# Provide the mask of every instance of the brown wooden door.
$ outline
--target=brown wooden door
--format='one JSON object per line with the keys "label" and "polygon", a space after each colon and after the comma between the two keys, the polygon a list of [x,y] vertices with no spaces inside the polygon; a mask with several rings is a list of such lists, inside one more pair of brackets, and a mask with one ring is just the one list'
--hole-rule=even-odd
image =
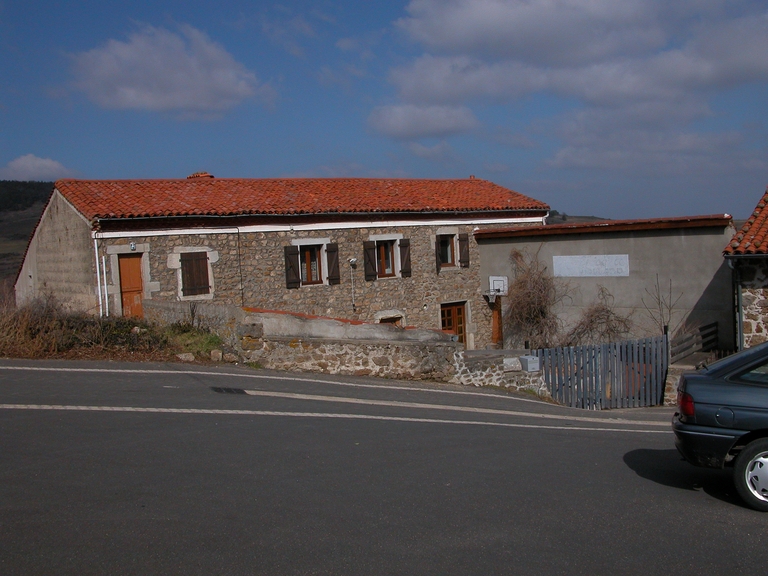
{"label": "brown wooden door", "polygon": [[143,317],[142,301],[143,289],[141,270],[141,254],[120,254],[118,258],[123,316]]}
{"label": "brown wooden door", "polygon": [[461,303],[459,304],[445,304],[441,305],[441,327],[443,331],[456,335],[460,343],[465,343],[465,305]]}
{"label": "brown wooden door", "polygon": [[503,344],[503,323],[502,312],[501,299],[497,297],[492,307],[492,344]]}

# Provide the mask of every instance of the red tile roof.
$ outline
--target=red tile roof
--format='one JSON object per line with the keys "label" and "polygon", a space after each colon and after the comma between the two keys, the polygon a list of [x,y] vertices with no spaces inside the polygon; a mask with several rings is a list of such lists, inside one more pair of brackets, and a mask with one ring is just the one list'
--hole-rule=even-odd
{"label": "red tile roof", "polygon": [[532,226],[484,230],[475,231],[475,237],[479,239],[558,235],[602,233],[632,231],[712,227],[727,227],[733,219],[727,214],[716,214],[699,216],[625,220],[610,220],[538,226]]}
{"label": "red tile roof", "polygon": [[547,211],[548,205],[488,181],[474,178],[457,180],[374,179],[347,178],[343,179],[227,179],[206,177],[202,178],[163,180],[59,180],[54,187],[88,219],[210,215],[219,216],[254,215],[301,215],[375,213],[482,212],[487,211]]}
{"label": "red tile roof", "polygon": [[768,255],[768,188],[765,193],[757,205],[754,211],[742,228],[734,236],[729,244],[724,251],[724,256],[763,255]]}

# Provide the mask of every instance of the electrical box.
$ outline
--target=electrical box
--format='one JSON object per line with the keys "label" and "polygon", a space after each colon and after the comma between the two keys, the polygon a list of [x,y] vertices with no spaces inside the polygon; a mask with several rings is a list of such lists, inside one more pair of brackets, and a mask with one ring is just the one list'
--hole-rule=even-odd
{"label": "electrical box", "polygon": [[530,372],[540,371],[540,364],[538,356],[525,355],[519,357],[523,371]]}

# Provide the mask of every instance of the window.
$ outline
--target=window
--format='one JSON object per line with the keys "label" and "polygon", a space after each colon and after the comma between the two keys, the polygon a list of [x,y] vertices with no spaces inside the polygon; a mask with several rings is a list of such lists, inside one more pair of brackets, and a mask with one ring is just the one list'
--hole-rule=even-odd
{"label": "window", "polygon": [[218,252],[206,246],[178,246],[173,248],[173,252],[168,254],[168,267],[176,270],[179,300],[211,300],[214,296],[214,278],[212,265],[218,262],[219,258]]}
{"label": "window", "polygon": [[322,274],[321,255],[322,245],[308,245],[306,246],[301,246],[299,251],[300,257],[301,284],[317,284],[322,283]]}
{"label": "window", "polygon": [[439,274],[442,269],[449,268],[455,268],[457,265],[457,247],[458,249],[458,265],[463,268],[469,267],[469,236],[465,233],[460,234],[439,234],[436,236],[435,245],[436,269]]}
{"label": "window", "polygon": [[437,244],[438,256],[441,267],[450,266],[455,266],[454,251],[454,235],[441,235],[437,237]]}
{"label": "window", "polygon": [[305,239],[300,240],[294,240],[292,245],[284,247],[286,271],[286,288],[293,289],[308,285],[320,285],[324,284],[333,285],[340,283],[340,276],[338,256],[338,245],[326,239]]}
{"label": "window", "polygon": [[379,278],[393,276],[395,275],[394,250],[395,240],[388,240],[386,241],[380,241],[376,242],[377,263],[377,273]]}
{"label": "window", "polygon": [[397,235],[377,235],[370,237],[369,241],[363,242],[364,254],[364,262],[365,280],[372,281],[380,278],[403,277],[411,277],[410,239],[404,239]]}
{"label": "window", "polygon": [[208,270],[208,254],[204,251],[199,252],[186,252],[180,254],[181,275],[182,283],[181,291],[183,296],[205,295],[210,293],[210,288]]}

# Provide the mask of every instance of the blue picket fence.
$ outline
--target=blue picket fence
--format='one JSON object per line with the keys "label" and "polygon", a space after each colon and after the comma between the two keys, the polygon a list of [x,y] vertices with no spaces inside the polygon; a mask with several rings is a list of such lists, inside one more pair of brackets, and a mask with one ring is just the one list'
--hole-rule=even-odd
{"label": "blue picket fence", "polygon": [[663,404],[669,354],[667,336],[604,344],[542,349],[534,351],[539,360],[544,379],[554,400],[561,404],[573,407],[598,410],[603,409],[653,406]]}

